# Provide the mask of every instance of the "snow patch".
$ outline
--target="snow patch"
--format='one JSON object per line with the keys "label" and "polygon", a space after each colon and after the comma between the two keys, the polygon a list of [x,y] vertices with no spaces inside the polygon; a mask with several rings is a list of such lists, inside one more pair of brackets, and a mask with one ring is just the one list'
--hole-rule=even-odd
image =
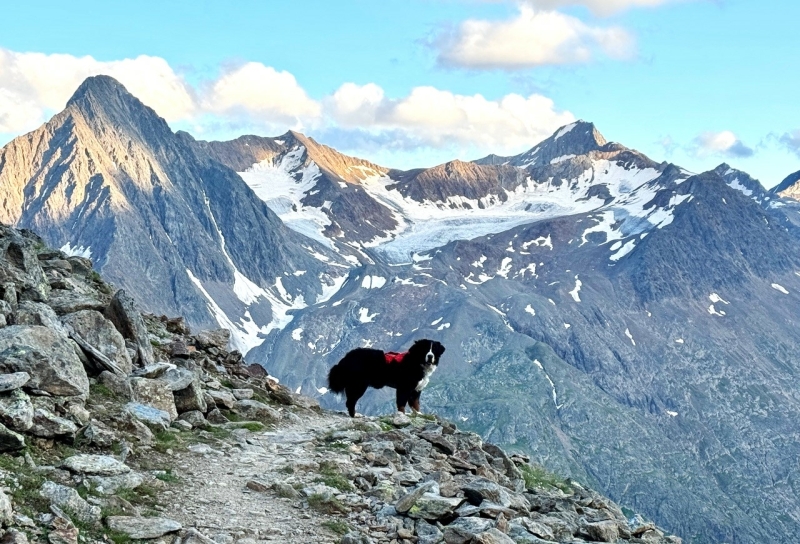
{"label": "snow patch", "polygon": [[363,278],[362,282],[361,287],[367,289],[378,289],[382,287],[386,284],[386,278],[379,276],[372,276],[368,275]]}
{"label": "snow patch", "polygon": [[776,283],[772,283],[771,286],[774,289],[784,294],[789,294],[789,292],[782,286]]}
{"label": "snow patch", "polygon": [[361,323],[366,323],[373,322],[375,317],[379,314],[375,313],[370,315],[368,309],[363,307],[359,309],[359,314],[358,318]]}
{"label": "snow patch", "polygon": [[528,304],[525,309],[525,312],[529,313],[530,315],[535,316],[536,314],[534,308],[529,304]]}
{"label": "snow patch", "polygon": [[82,246],[72,247],[68,242],[59,249],[64,253],[69,256],[73,256],[91,259],[92,252],[91,251],[91,246],[86,247]]}
{"label": "snow patch", "polygon": [[297,341],[301,341],[302,339],[303,328],[297,328],[292,331],[291,336],[293,340]]}
{"label": "snow patch", "polygon": [[560,409],[564,405],[558,403],[558,398],[556,388],[554,382],[546,371],[541,363],[536,359],[532,362],[544,373],[545,377],[551,386],[552,392],[552,397],[556,410]]}
{"label": "snow patch", "polygon": [[575,277],[576,282],[575,286],[573,290],[569,292],[575,302],[581,302],[581,300],[579,294],[582,284],[583,283],[579,280],[577,274]]}
{"label": "snow patch", "polygon": [[636,346],[636,343],[633,337],[628,328],[626,328],[625,333],[625,335],[629,338],[632,343],[633,346]]}

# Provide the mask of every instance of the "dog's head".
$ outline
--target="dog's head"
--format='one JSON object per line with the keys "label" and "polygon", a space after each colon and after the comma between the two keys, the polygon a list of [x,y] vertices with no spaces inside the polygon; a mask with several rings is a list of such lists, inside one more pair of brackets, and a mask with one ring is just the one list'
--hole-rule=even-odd
{"label": "dog's head", "polygon": [[438,366],[441,355],[445,352],[445,348],[440,342],[426,339],[422,339],[415,342],[409,351],[409,353],[414,355],[415,359],[423,361],[424,366]]}

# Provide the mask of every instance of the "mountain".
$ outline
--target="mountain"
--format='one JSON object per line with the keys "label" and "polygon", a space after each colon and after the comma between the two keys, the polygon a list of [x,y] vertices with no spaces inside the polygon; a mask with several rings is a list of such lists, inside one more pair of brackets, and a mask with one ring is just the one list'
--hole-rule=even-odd
{"label": "mountain", "polygon": [[0,151],[0,222],[36,230],[50,243],[68,252],[92,258],[102,272],[116,284],[134,294],[148,310],[172,314],[183,312],[193,326],[216,325],[218,321],[233,329],[235,346],[244,352],[258,342],[260,337],[288,319],[286,311],[317,301],[340,274],[342,259],[321,245],[286,228],[279,218],[255,195],[235,172],[210,156],[197,151],[190,137],[172,133],[165,121],[110,77],[100,76],[87,79],[74,94],[64,110],[39,129],[13,140]]}
{"label": "mountain", "polygon": [[[368,345],[399,351],[419,337],[436,337],[448,347],[442,364],[422,398],[423,408],[451,418],[486,439],[530,454],[551,469],[596,488],[694,542],[779,543],[800,532],[797,421],[800,402],[792,392],[800,371],[797,328],[800,287],[800,224],[796,202],[766,191],[757,180],[726,165],[698,175],[605,139],[592,123],[574,122],[521,155],[451,162],[425,169],[393,170],[341,153],[293,131],[274,138],[247,136],[228,142],[204,142],[170,130],[164,121],[110,78],[87,79],[64,110],[38,130],[14,140],[0,151],[0,221],[41,231],[45,239],[70,253],[90,254],[98,267],[153,312],[188,313],[193,325],[215,322],[232,330],[234,343],[293,390],[317,397],[324,407],[342,407],[325,389],[327,369],[353,347]],[[390,392],[369,392],[358,409],[373,414],[393,411]]]}
{"label": "mountain", "polygon": [[[421,336],[437,338],[448,347],[442,366],[423,396],[423,408],[448,417],[494,441],[529,452],[554,469],[601,488],[622,504],[644,511],[692,542],[780,542],[799,528],[783,513],[797,491],[792,459],[800,452],[789,441],[800,406],[789,392],[800,368],[791,356],[800,346],[796,330],[800,285],[800,238],[785,211],[754,179],[725,165],[699,176],[594,136],[597,146],[587,146],[581,131],[572,154],[567,131],[559,140],[559,152],[574,156],[540,165],[448,163],[428,170],[394,172],[366,187],[375,198],[393,202],[407,226],[368,251],[373,260],[353,270],[339,291],[325,304],[298,312],[292,324],[249,353],[249,361],[264,362],[290,387],[319,396],[323,406],[340,407],[341,401],[325,393],[327,369],[351,348],[366,344],[399,351]],[[362,403],[367,414],[392,410],[391,392],[371,392]],[[618,474],[634,475],[625,485],[614,485]]]}
{"label": "mountain", "polygon": [[771,190],[771,193],[779,196],[796,200],[800,200],[800,170],[788,176],[780,183]]}

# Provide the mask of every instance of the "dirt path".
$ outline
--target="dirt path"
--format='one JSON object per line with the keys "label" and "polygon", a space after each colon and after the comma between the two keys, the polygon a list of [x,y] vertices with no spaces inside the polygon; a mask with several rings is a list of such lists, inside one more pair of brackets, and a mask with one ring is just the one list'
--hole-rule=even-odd
{"label": "dirt path", "polygon": [[344,415],[330,412],[305,412],[301,418],[289,416],[289,421],[282,421],[276,430],[263,432],[235,431],[230,445],[214,448],[201,444],[193,446],[180,457],[174,471],[183,484],[163,494],[167,513],[186,527],[194,527],[221,544],[247,539],[293,543],[337,543],[340,537],[321,525],[332,518],[311,508],[303,509],[297,499],[279,498],[273,490],[262,492],[247,489],[248,482],[255,481],[270,486],[274,481],[307,484],[314,480],[313,468],[321,461],[336,457],[347,463],[348,455],[318,449],[313,440],[333,431],[352,428],[352,420]]}

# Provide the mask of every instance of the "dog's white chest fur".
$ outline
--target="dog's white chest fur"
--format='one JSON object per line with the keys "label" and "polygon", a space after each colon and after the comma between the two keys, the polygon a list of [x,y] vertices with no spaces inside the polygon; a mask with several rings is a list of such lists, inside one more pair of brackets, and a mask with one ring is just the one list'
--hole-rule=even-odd
{"label": "dog's white chest fur", "polygon": [[425,374],[423,378],[419,381],[417,386],[416,386],[415,390],[419,392],[423,390],[428,384],[431,376],[434,372],[437,366],[431,365],[425,369]]}

